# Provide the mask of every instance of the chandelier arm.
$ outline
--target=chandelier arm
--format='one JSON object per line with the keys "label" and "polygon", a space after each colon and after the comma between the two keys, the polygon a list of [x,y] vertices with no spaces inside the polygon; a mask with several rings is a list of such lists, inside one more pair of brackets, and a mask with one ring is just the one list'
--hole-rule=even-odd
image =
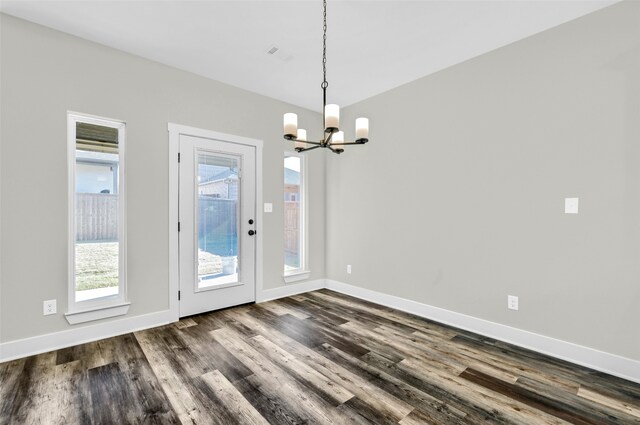
{"label": "chandelier arm", "polygon": [[326,145],[327,145],[331,144],[332,138],[334,133],[332,132],[328,132],[330,133],[325,133],[326,135],[323,143]]}
{"label": "chandelier arm", "polygon": [[296,148],[294,149],[298,152],[303,152],[312,150],[317,149],[323,147],[319,145],[318,145],[316,146],[315,146],[307,148]]}
{"label": "chandelier arm", "polygon": [[283,137],[287,140],[292,141],[299,143],[311,144],[316,145],[321,145],[325,142],[324,141],[314,142],[316,141],[297,140],[299,139],[295,136],[291,135],[286,135]]}
{"label": "chandelier arm", "polygon": [[368,139],[360,139],[354,142],[347,142],[335,143],[331,143],[331,146],[336,146],[355,145],[360,145],[365,143],[368,142]]}

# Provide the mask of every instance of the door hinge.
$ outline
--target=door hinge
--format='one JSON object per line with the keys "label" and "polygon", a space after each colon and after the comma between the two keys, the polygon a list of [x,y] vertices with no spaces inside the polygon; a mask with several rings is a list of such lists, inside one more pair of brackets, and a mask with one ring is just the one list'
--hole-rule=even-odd
{"label": "door hinge", "polygon": [[182,231],[181,230],[181,224],[182,223],[178,222],[178,232]]}
{"label": "door hinge", "polygon": [[178,299],[180,302],[181,298],[181,291],[178,291]]}
{"label": "door hinge", "polygon": [[178,163],[180,163],[181,157],[180,153],[178,153]]}

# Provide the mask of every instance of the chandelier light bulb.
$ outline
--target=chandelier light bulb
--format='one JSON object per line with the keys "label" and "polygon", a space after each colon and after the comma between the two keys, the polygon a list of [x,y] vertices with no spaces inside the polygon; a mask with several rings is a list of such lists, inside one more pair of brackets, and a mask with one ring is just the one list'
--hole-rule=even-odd
{"label": "chandelier light bulb", "polygon": [[283,118],[284,126],[284,133],[285,137],[289,136],[291,138],[295,138],[297,134],[297,114],[293,113],[285,113]]}
{"label": "chandelier light bulb", "polygon": [[362,118],[357,118],[355,123],[356,127],[356,140],[368,139],[369,126],[369,122],[368,118],[360,117]]}
{"label": "chandelier light bulb", "polygon": [[298,129],[297,132],[297,139],[295,143],[295,147],[298,148],[305,148],[306,144],[302,142],[307,142],[307,134],[305,129]]}
{"label": "chandelier light bulb", "polygon": [[327,104],[325,107],[325,132],[335,132],[339,127],[339,122],[340,110],[339,105],[335,104]]}
{"label": "chandelier light bulb", "polygon": [[297,140],[302,141],[307,141],[307,134],[306,130],[301,128],[297,130]]}

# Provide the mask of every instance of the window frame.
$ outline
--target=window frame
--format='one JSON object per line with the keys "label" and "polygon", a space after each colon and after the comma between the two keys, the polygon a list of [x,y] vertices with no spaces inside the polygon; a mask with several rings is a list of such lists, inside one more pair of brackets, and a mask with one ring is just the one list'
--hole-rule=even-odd
{"label": "window frame", "polygon": [[[308,279],[311,273],[308,262],[309,255],[308,234],[308,216],[307,175],[307,162],[306,155],[297,152],[285,151],[283,157],[283,162],[285,157],[296,157],[300,159],[300,196],[299,203],[301,211],[299,213],[300,227],[301,229],[299,237],[299,246],[301,250],[300,257],[300,268],[288,272],[284,272],[284,244],[283,247],[283,279],[285,283],[290,283]],[[284,206],[282,218],[283,222],[283,236],[284,234]],[[284,192],[284,175],[283,177],[283,194]],[[284,172],[284,163],[283,165],[283,174]]]}
{"label": "window frame", "polygon": [[[124,121],[68,111],[67,116],[67,155],[68,183],[68,304],[65,316],[70,325],[122,315],[127,313],[130,305],[127,301],[126,266],[126,218],[125,135],[126,124]],[[75,257],[76,235],[75,213],[76,203],[76,123],[85,123],[118,129],[118,185],[117,189],[118,201],[118,241],[119,245],[118,260],[118,294],[81,301],[76,301]]]}

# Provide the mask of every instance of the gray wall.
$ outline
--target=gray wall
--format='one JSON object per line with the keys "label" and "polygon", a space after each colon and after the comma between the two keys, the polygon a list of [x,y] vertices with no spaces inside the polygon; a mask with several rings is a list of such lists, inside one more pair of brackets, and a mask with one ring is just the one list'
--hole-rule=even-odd
{"label": "gray wall", "polygon": [[[329,278],[640,360],[640,62],[640,2],[624,2],[348,107],[343,114],[346,124],[361,114],[371,119],[371,143],[327,160],[327,273]],[[580,197],[580,214],[564,215],[564,197]],[[521,297],[518,313],[506,309],[508,293]],[[353,274],[346,274],[346,264],[353,264]]]}
{"label": "gray wall", "polygon": [[[167,121],[264,140],[264,178],[262,182],[264,201],[274,203],[273,214],[264,214],[262,228],[264,239],[264,287],[274,288],[282,285],[283,249],[283,154],[286,146],[281,136],[282,113],[295,110],[304,123],[320,119],[319,115],[261,96],[168,67],[5,15],[0,15],[1,33],[1,166],[1,209],[0,342],[69,329],[63,314],[67,309],[67,205],[66,114],[68,110],[125,120],[127,124],[127,170],[128,292],[131,303],[129,317],[168,309],[168,144]],[[324,154],[309,157],[311,279],[324,278],[324,203]],[[43,317],[41,301],[53,298],[58,300],[58,315]]]}
{"label": "gray wall", "polygon": [[[326,277],[640,360],[640,308],[640,26],[640,2],[624,2],[344,109],[344,124],[363,114],[371,119],[371,144],[351,148],[342,156],[310,155],[311,279],[323,278],[326,234]],[[282,113],[293,110],[306,122],[319,118],[317,114],[0,14],[0,111],[0,232],[0,342],[69,329],[61,313],[66,311],[67,288],[66,111],[70,110],[127,120],[128,271],[131,317],[168,308],[168,224],[167,121],[265,140],[263,200],[274,203],[274,213],[264,215],[264,287],[274,288],[282,284]],[[580,215],[563,215],[563,198],[580,197]],[[42,317],[42,300],[57,298],[59,315]],[[507,293],[520,296],[520,312],[506,310]],[[346,264],[353,264],[353,274],[345,274]],[[325,235],[325,164],[327,228]]]}

